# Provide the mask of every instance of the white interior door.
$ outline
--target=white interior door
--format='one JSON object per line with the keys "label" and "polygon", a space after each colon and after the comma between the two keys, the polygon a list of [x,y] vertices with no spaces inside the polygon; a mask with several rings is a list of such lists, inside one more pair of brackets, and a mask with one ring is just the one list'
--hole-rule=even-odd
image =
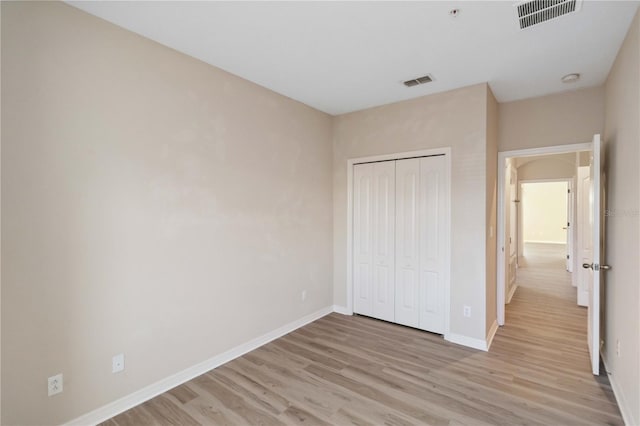
{"label": "white interior door", "polygon": [[[515,284],[517,271],[518,243],[517,227],[518,223],[517,182],[517,170],[515,167],[511,167],[509,173],[509,209],[508,213],[509,219],[508,218],[509,224],[508,228],[509,232],[508,243],[508,280],[507,280],[509,291]],[[510,294],[510,291],[506,293],[506,295]]]}
{"label": "white interior door", "polygon": [[389,321],[394,321],[394,303],[395,291],[394,278],[395,190],[395,161],[354,165],[354,312]]}
{"label": "white interior door", "polygon": [[394,312],[395,308],[394,300],[395,296],[395,167],[395,161],[373,163],[373,175],[374,181],[373,204],[374,208],[373,219],[373,317],[393,322],[395,318]]}
{"label": "white interior door", "polygon": [[420,299],[419,328],[440,334],[444,333],[445,323],[445,280],[447,279],[445,267],[446,263],[446,236],[445,232],[446,208],[446,160],[444,156],[421,157],[419,165],[420,170],[418,218],[419,230],[419,295]]}
{"label": "white interior door", "polygon": [[[590,201],[591,195],[591,190],[590,167],[585,166],[583,167],[578,167],[577,210],[577,240],[579,264],[590,264],[593,256],[592,249],[592,225],[589,218],[592,214],[592,209]],[[575,272],[578,274],[577,291],[577,304],[585,307],[589,305],[589,283],[591,279],[591,275],[588,269],[580,268]]]}
{"label": "white interior door", "polygon": [[590,263],[585,262],[585,266],[589,269],[590,273],[589,300],[588,313],[588,341],[593,375],[599,375],[600,347],[600,271],[601,207],[601,182],[600,182],[602,162],[600,144],[600,135],[594,135],[591,161],[590,166],[591,195],[590,199],[591,203],[591,207],[590,223],[592,231],[592,257]]}
{"label": "white interior door", "polygon": [[354,166],[353,175],[354,179],[353,206],[353,251],[354,267],[353,271],[354,291],[354,312],[369,316],[373,316],[373,193],[373,164],[359,164]]}
{"label": "white interior door", "polygon": [[446,156],[431,156],[425,157],[353,165],[353,254],[354,312],[360,314],[442,334],[446,332],[447,296],[449,273],[449,227],[448,223],[449,207],[449,168]]}
{"label": "white interior door", "polygon": [[572,181],[568,181],[567,202],[567,210],[566,243],[566,270],[569,272],[573,272],[573,236],[574,222],[573,224],[574,191],[572,187]]}
{"label": "white interior door", "polygon": [[396,285],[395,308],[395,322],[412,327],[418,327],[420,322],[419,293],[419,226],[418,215],[420,184],[420,160],[416,158],[396,161]]}

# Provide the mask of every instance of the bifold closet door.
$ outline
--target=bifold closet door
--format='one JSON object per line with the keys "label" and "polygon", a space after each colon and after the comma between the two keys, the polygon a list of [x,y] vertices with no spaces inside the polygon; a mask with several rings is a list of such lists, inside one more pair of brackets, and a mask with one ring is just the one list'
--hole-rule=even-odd
{"label": "bifold closet door", "polygon": [[444,155],[396,161],[396,239],[395,322],[437,333],[444,333],[444,308],[445,304],[444,281],[445,248],[444,220],[446,220],[445,179],[446,164]]}
{"label": "bifold closet door", "polygon": [[394,321],[394,302],[395,292],[394,275],[395,261],[394,255],[395,215],[395,161],[382,162],[354,165],[354,172],[354,290],[354,312],[388,321]]}

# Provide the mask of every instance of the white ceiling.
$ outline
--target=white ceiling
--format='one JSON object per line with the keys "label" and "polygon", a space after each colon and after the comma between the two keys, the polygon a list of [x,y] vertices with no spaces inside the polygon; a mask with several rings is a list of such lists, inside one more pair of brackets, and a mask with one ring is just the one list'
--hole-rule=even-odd
{"label": "white ceiling", "polygon": [[[600,84],[604,82],[637,8],[639,2],[585,1],[580,11],[525,30],[519,30],[513,1],[437,2],[223,2],[71,1],[69,4],[137,33],[318,109],[335,115],[488,81],[498,101],[504,102]],[[432,73],[435,82],[411,88],[404,87],[402,81]],[[568,85],[560,82],[561,76],[574,72],[582,73],[581,81]],[[454,7],[462,11],[457,18],[451,18],[448,13]]]}

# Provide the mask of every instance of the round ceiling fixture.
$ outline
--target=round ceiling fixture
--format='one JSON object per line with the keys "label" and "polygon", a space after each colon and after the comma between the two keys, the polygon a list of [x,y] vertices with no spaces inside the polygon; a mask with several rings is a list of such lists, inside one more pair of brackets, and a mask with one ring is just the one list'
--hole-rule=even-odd
{"label": "round ceiling fixture", "polygon": [[561,80],[564,83],[572,83],[577,82],[580,78],[580,74],[578,73],[570,73],[572,74],[568,74],[562,77]]}
{"label": "round ceiling fixture", "polygon": [[453,18],[454,18],[458,17],[460,13],[460,9],[456,8],[449,10],[449,15]]}

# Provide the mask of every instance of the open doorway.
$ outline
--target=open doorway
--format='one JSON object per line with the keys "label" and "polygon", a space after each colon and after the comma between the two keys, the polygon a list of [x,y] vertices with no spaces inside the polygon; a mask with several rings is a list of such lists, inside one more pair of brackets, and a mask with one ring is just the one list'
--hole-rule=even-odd
{"label": "open doorway", "polygon": [[[524,249],[522,259],[518,267],[526,267],[528,253],[532,250],[539,252],[546,252],[549,258],[559,265],[563,266],[568,273],[573,273],[573,234],[573,199],[571,190],[573,178],[557,180],[553,179],[545,180],[523,180],[518,183],[520,191],[521,231]],[[554,160],[553,156],[537,161],[545,161]]]}
{"label": "open doorway", "polygon": [[[510,302],[518,286],[518,273],[520,269],[527,266],[525,249],[537,244],[539,249],[547,248],[548,252],[554,252],[567,273],[570,284],[579,291],[581,279],[586,278],[580,269],[582,254],[578,245],[580,234],[578,228],[580,220],[584,218],[589,206],[585,202],[585,196],[580,197],[579,188],[586,194],[588,186],[584,185],[582,173],[588,168],[590,144],[579,144],[546,148],[552,152],[544,153],[545,149],[514,152],[513,156],[501,155],[505,168],[499,172],[501,181],[498,232],[499,241],[504,241],[504,246],[498,254],[498,323],[504,326],[504,305]],[[574,300],[578,303],[578,293]],[[586,244],[586,238],[581,241]]]}
{"label": "open doorway", "polygon": [[[565,320],[574,322],[572,335],[555,337],[588,343],[588,351],[594,374],[599,372],[599,344],[597,314],[599,310],[599,253],[596,248],[600,246],[600,180],[601,164],[599,135],[595,135],[592,144],[579,144],[499,153],[498,188],[498,279],[497,288],[498,322],[501,326],[508,322],[520,330],[535,329],[530,338],[544,340],[551,333],[562,333],[558,327]],[[580,285],[587,286],[587,309],[579,307]],[[506,319],[507,306],[510,317]]]}

